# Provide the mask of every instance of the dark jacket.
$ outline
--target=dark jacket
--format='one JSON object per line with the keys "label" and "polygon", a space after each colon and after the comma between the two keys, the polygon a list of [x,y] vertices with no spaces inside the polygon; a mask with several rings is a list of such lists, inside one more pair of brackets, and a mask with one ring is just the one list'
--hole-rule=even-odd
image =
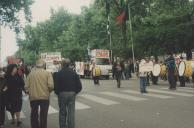
{"label": "dark jacket", "polygon": [[0,94],[4,93],[3,92],[4,86],[5,88],[5,82],[4,78],[0,77]]}
{"label": "dark jacket", "polygon": [[5,84],[7,87],[6,95],[8,100],[14,101],[18,101],[18,100],[22,99],[22,89],[24,92],[24,80],[18,75],[13,76],[9,75],[7,76],[5,76]]}
{"label": "dark jacket", "polygon": [[76,94],[80,92],[82,88],[82,85],[78,75],[71,69],[67,67],[64,68],[60,71],[59,72],[54,74],[53,76],[54,80],[54,90],[57,95],[62,92],[75,92]]}
{"label": "dark jacket", "polygon": [[166,64],[168,70],[175,70],[176,66],[174,57],[170,56],[172,57],[168,57],[165,61],[165,65]]}

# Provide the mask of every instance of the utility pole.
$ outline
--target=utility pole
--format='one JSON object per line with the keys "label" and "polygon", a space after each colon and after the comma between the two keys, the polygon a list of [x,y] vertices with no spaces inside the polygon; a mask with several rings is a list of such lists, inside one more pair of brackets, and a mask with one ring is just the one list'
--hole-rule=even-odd
{"label": "utility pole", "polygon": [[0,66],[2,66],[2,38],[1,25],[0,26]]}
{"label": "utility pole", "polygon": [[129,17],[129,21],[130,29],[131,43],[132,47],[131,47],[133,59],[134,70],[135,68],[135,63],[134,65],[135,61],[135,55],[134,50],[133,37],[133,31],[132,26],[131,13],[130,6],[128,3]]}
{"label": "utility pole", "polygon": [[112,62],[113,57],[112,56],[112,37],[110,29],[110,16],[108,14],[107,20],[108,24],[107,22],[107,29],[109,37],[110,49],[110,59]]}
{"label": "utility pole", "polygon": [[110,52],[110,58],[111,62],[113,58],[112,55],[112,37],[110,27],[110,18],[109,14],[110,10],[110,5],[109,0],[105,0],[106,11],[107,19],[107,31],[109,38]]}

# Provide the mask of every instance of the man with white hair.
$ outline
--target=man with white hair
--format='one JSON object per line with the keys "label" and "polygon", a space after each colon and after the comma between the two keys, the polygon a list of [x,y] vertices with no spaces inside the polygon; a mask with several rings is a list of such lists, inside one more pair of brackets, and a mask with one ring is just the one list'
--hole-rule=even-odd
{"label": "man with white hair", "polygon": [[[53,78],[51,73],[46,71],[44,68],[45,63],[44,62],[44,61],[40,59],[36,63],[36,69],[31,72],[27,78],[26,83],[25,89],[29,94],[31,109],[31,128],[47,128],[47,118],[48,114],[49,102],[50,93],[53,91],[54,87]],[[40,117],[38,117],[39,108],[40,106]]]}

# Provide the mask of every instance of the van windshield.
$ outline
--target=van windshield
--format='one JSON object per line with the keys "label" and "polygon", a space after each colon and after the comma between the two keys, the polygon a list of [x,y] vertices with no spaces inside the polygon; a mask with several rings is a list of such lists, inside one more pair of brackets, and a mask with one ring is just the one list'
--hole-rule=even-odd
{"label": "van windshield", "polygon": [[109,59],[107,58],[96,58],[96,65],[109,65],[110,63],[109,64]]}

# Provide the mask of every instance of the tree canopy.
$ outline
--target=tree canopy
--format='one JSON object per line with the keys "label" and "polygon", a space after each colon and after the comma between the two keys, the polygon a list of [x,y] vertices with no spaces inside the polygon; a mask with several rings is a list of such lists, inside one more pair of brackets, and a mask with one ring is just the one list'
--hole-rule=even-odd
{"label": "tree canopy", "polygon": [[[47,21],[39,23],[34,27],[26,26],[24,30],[25,36],[25,40],[19,40],[18,43],[22,49],[21,51],[29,54],[21,54],[25,58],[35,57],[42,52],[51,52],[58,51],[62,52],[62,56],[71,58],[73,60],[82,60],[87,58],[87,47],[94,49],[100,48],[101,49],[111,49],[114,56],[121,56],[127,58],[132,56],[131,50],[130,27],[128,17],[118,25],[116,20],[123,15],[123,7],[124,9],[128,8],[131,14],[132,27],[134,40],[133,40],[136,58],[146,55],[159,55],[164,54],[167,52],[187,52],[194,48],[194,2],[189,0],[126,0],[128,1],[120,0],[101,0],[97,0],[89,7],[82,7],[82,12],[78,15],[72,14],[62,8],[55,10],[51,10],[51,17]],[[109,36],[107,32],[107,9],[106,2],[109,2],[108,11],[110,19],[110,29],[112,37],[112,46],[110,46],[109,40]],[[122,6],[125,1],[127,6]],[[129,13],[125,13],[127,17]]]}
{"label": "tree canopy", "polygon": [[0,25],[5,25],[15,29],[16,32],[18,32],[20,28],[20,23],[21,19],[19,19],[19,12],[23,11],[25,15],[25,19],[29,22],[31,21],[31,16],[30,5],[34,2],[31,0],[1,0],[0,3]]}

